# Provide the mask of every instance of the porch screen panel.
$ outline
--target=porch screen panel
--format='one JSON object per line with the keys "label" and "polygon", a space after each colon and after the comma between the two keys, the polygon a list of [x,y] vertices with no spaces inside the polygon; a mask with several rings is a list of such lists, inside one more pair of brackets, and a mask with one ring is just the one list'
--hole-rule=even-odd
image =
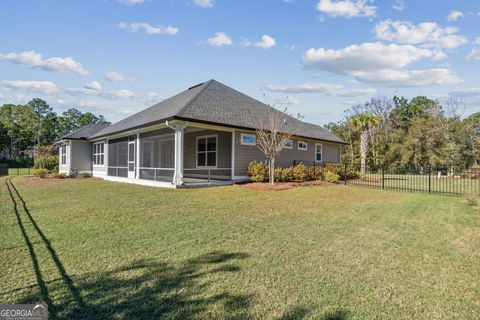
{"label": "porch screen panel", "polygon": [[108,141],[108,169],[107,173],[109,176],[128,177],[128,137],[112,140]]}
{"label": "porch screen panel", "polygon": [[173,176],[174,162],[174,135],[168,131],[156,131],[152,132],[144,133],[140,135],[140,179],[160,181],[171,181]]}

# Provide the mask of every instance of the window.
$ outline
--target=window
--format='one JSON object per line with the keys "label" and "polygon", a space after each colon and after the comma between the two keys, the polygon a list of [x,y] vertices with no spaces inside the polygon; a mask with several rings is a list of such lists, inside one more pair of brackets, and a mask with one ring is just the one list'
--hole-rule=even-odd
{"label": "window", "polygon": [[303,141],[298,141],[298,150],[306,151],[308,150],[308,146],[307,142]]}
{"label": "window", "polygon": [[293,140],[289,139],[285,139],[283,143],[283,148],[286,149],[293,149]]}
{"label": "window", "polygon": [[60,155],[61,161],[61,165],[66,165],[67,161],[66,147],[67,147],[66,145],[62,145],[60,148]]}
{"label": "window", "polygon": [[217,135],[211,136],[197,137],[197,167],[217,167]]}
{"label": "window", "polygon": [[104,164],[104,142],[100,142],[98,143],[94,143],[93,146],[93,165],[99,166],[103,166]]}
{"label": "window", "polygon": [[248,145],[255,146],[256,144],[256,138],[255,134],[248,134],[242,133],[241,135],[241,139],[240,143],[243,145]]}
{"label": "window", "polygon": [[315,160],[319,162],[323,161],[322,160],[322,144],[315,144]]}

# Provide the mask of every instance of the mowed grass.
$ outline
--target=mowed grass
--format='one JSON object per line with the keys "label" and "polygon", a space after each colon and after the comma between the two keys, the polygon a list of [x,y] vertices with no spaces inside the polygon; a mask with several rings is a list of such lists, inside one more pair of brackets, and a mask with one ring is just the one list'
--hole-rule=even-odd
{"label": "mowed grass", "polygon": [[8,174],[11,176],[25,175],[29,175],[32,174],[32,168],[9,168],[8,170]]}
{"label": "mowed grass", "polygon": [[387,191],[340,185],[303,187],[282,191],[257,191],[239,186],[184,190],[168,190],[89,179],[69,180],[42,180],[32,177],[15,177],[9,193],[4,178],[0,180],[0,300],[4,303],[32,303],[44,300],[49,306],[51,318],[118,319],[242,319],[479,319],[480,312],[480,211],[459,198]]}

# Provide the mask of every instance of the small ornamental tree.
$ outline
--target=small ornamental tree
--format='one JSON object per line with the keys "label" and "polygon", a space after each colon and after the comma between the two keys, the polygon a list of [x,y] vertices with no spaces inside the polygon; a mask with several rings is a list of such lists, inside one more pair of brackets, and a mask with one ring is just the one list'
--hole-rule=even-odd
{"label": "small ornamental tree", "polygon": [[256,133],[256,146],[261,150],[268,162],[269,178],[269,183],[274,185],[275,179],[275,162],[283,148],[286,140],[290,139],[293,134],[291,128],[293,124],[289,123],[296,120],[286,113],[286,108],[284,111],[280,111],[274,108],[270,107],[266,118],[261,119],[250,112],[251,114]]}

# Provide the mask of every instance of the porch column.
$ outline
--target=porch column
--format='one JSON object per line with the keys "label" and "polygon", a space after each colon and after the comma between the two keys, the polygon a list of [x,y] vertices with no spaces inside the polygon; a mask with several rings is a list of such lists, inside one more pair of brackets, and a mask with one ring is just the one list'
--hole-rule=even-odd
{"label": "porch column", "polygon": [[175,148],[174,155],[175,155],[174,168],[173,184],[178,186],[183,184],[183,175],[184,153],[184,130],[186,125],[177,124],[174,126],[175,132],[175,145],[174,150]]}
{"label": "porch column", "polygon": [[136,144],[135,142],[136,147],[135,166],[135,179],[140,179],[140,168],[139,170],[140,164],[140,135],[138,132],[136,135]]}

